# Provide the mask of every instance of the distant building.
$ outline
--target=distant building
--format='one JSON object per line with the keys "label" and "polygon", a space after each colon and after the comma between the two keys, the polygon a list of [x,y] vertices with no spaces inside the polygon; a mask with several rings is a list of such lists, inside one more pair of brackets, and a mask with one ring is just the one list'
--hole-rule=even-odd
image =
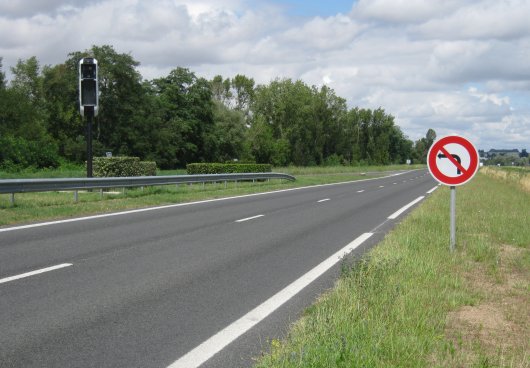
{"label": "distant building", "polygon": [[[479,150],[479,154],[480,158],[486,160],[501,156],[506,158],[511,157],[515,159],[521,157],[521,152],[517,149],[510,149],[512,150],[504,149],[490,149],[487,153],[483,150]],[[522,151],[526,152],[526,149]]]}

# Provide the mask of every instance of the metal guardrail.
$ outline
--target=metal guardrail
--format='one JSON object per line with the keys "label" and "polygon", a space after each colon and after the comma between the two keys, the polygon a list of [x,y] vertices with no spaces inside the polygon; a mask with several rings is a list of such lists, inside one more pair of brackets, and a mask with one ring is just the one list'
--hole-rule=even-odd
{"label": "metal guardrail", "polygon": [[38,179],[12,179],[0,180],[0,194],[11,194],[11,203],[14,204],[14,194],[19,193],[57,191],[75,191],[74,199],[77,201],[77,191],[81,190],[119,188],[135,187],[156,186],[175,184],[190,184],[197,183],[239,181],[250,181],[270,179],[283,179],[292,181],[297,180],[293,176],[281,173],[242,173],[240,174],[217,174],[195,175],[156,176],[134,177],[85,178]]}

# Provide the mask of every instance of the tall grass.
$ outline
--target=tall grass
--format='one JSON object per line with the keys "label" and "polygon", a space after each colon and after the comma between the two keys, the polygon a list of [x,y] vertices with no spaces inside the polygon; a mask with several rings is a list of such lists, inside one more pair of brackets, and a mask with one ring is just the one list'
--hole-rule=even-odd
{"label": "tall grass", "polygon": [[[485,278],[499,273],[499,248],[504,244],[519,247],[527,256],[520,259],[520,269],[530,268],[528,253],[530,246],[530,195],[516,189],[514,185],[504,185],[483,175],[479,175],[470,183],[457,189],[457,252],[449,252],[449,189],[438,190],[407,218],[364,258],[344,267],[344,271],[335,288],[320,298],[293,327],[285,341],[273,341],[270,353],[260,360],[256,367],[376,367],[479,366],[482,361],[489,361],[494,367],[499,361],[497,352],[480,346],[479,354],[460,354],[459,345],[447,336],[447,315],[461,307],[478,305],[492,295],[473,286],[467,278],[471,270],[486,269]],[[521,322],[527,326],[519,337],[525,344],[522,349],[512,352],[511,361],[524,366],[528,358],[530,335],[527,318]],[[527,308],[528,297],[521,299],[523,311]]]}
{"label": "tall grass", "polygon": [[481,172],[491,177],[503,180],[503,181],[508,182],[517,183],[524,191],[530,192],[530,170],[523,168],[506,168],[486,167],[481,168]]}

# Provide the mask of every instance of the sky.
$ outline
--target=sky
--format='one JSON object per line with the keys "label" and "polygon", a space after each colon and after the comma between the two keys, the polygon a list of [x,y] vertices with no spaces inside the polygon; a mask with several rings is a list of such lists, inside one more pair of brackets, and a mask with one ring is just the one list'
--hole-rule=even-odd
{"label": "sky", "polygon": [[530,149],[530,0],[305,0],[91,0],[0,0],[0,55],[3,59],[3,71],[10,76],[9,68],[16,65],[17,60],[36,56],[42,66],[63,63],[70,52],[87,50],[93,45],[112,45],[118,53],[129,53],[142,64],[137,68],[146,80],[164,76],[178,66],[189,68],[199,76],[211,79],[217,74],[227,78],[241,73],[264,85],[277,78],[299,79],[310,85],[327,85],[346,100],[350,108],[383,108],[410,139],[416,140],[424,136],[429,128],[434,129],[439,137],[451,134],[461,135],[471,140],[478,149]]}

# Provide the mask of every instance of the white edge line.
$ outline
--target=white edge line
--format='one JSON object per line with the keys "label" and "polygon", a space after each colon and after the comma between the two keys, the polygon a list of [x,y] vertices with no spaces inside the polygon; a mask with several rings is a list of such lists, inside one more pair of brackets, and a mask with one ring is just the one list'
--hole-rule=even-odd
{"label": "white edge line", "polygon": [[405,174],[409,173],[416,170],[410,170],[404,172],[376,178],[363,179],[359,180],[336,183],[322,184],[303,187],[285,189],[274,191],[249,194],[244,195],[221,198],[191,202],[144,208],[140,209],[124,211],[112,213],[75,218],[39,223],[17,226],[4,228],[0,228],[0,233],[33,228],[68,223],[103,218],[145,212],[178,207],[229,200],[241,198],[245,198],[292,191],[323,187],[357,183],[361,182],[377,180]]}
{"label": "white edge line", "polygon": [[328,198],[324,198],[326,199],[322,199],[318,201],[316,202],[318,203],[322,203],[323,202],[330,201],[330,199]]}
{"label": "white edge line", "polygon": [[424,196],[420,196],[408,204],[398,210],[388,217],[388,219],[395,219],[404,212],[411,207],[417,203],[424,199]]}
{"label": "white edge line", "polygon": [[0,279],[0,284],[5,283],[16,280],[32,276],[43,273],[48,272],[62,268],[72,266],[72,264],[68,263],[63,263],[65,264],[61,264],[29,272],[13,276]]}
{"label": "white edge line", "polygon": [[261,214],[259,215],[258,215],[250,217],[237,220],[235,222],[239,223],[248,221],[262,217],[266,216],[262,214]]}
{"label": "white edge line", "polygon": [[434,187],[425,193],[429,194],[433,193],[437,188],[438,190],[438,185]]}
{"label": "white edge line", "polygon": [[217,333],[183,356],[167,367],[170,368],[194,368],[198,367],[224,348],[233,341],[256,325],[302,290],[337,263],[344,257],[371,237],[374,233],[364,233],[340,250],[328,258],[311,270],[245,315]]}

